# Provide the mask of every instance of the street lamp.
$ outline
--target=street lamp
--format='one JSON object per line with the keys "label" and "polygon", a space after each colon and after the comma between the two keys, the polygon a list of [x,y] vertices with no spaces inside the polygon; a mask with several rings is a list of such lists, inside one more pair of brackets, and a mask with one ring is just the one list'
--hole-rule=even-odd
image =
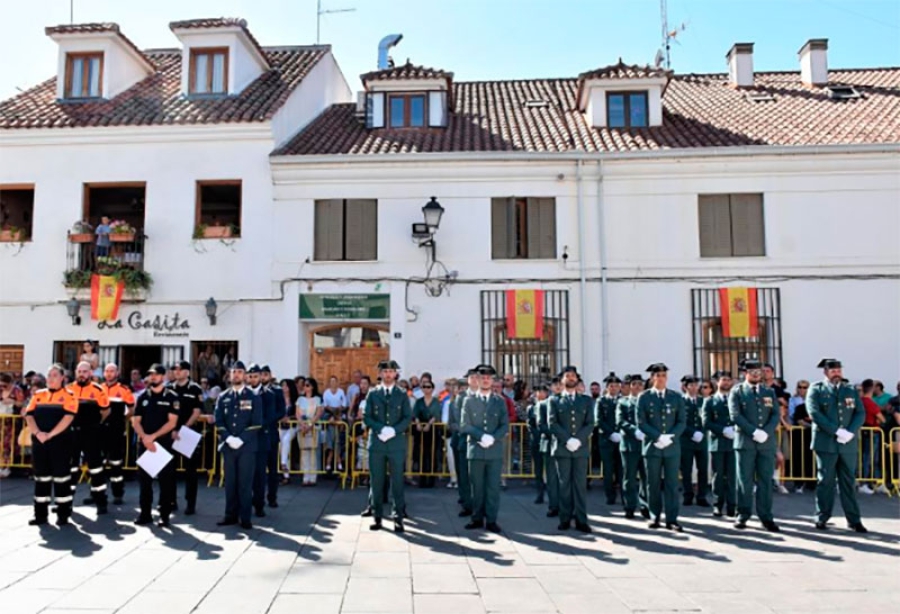
{"label": "street lamp", "polygon": [[210,297],[207,302],[206,300],[205,306],[206,314],[209,319],[210,326],[216,325],[216,320],[217,304],[214,298]]}
{"label": "street lamp", "polygon": [[433,195],[430,200],[422,209],[426,225],[432,233],[438,229],[441,218],[445,210],[437,201]]}
{"label": "street lamp", "polygon": [[72,318],[72,324],[77,326],[81,324],[81,319],[79,315],[80,309],[80,302],[75,298],[73,297],[65,303],[68,315]]}

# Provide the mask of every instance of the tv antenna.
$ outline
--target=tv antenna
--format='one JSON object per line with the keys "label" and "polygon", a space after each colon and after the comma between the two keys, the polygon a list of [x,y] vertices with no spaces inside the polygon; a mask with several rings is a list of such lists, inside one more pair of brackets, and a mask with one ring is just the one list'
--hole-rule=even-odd
{"label": "tv antenna", "polygon": [[320,24],[322,15],[340,13],[355,12],[357,8],[333,9],[322,9],[322,0],[317,0],[317,21],[316,40],[316,44],[319,44],[320,40]]}
{"label": "tv antenna", "polygon": [[667,0],[660,0],[660,14],[662,38],[662,47],[656,54],[655,62],[656,67],[661,67],[664,62],[666,70],[671,68],[671,43],[673,40],[677,43],[676,38],[680,32],[686,31],[687,23],[682,23],[677,27],[670,29],[667,10]]}

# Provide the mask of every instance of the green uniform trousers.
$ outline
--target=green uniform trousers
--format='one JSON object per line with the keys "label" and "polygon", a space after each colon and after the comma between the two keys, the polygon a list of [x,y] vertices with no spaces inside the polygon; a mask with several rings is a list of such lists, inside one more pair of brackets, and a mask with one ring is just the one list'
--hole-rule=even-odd
{"label": "green uniform trousers", "polygon": [[459,502],[465,510],[471,511],[473,506],[471,485],[469,473],[468,461],[466,457],[466,447],[454,446],[452,450],[457,478],[457,486]]}
{"label": "green uniform trousers", "polygon": [[543,464],[546,474],[546,489],[548,500],[548,506],[549,510],[558,512],[560,508],[559,499],[559,474],[554,460],[549,452],[542,453],[543,460]]}
{"label": "green uniform trousers", "polygon": [[680,464],[682,479],[683,491],[686,499],[693,499],[694,490],[692,480],[692,472],[694,463],[696,460],[697,472],[697,481],[696,496],[698,500],[702,501],[707,499],[708,489],[708,474],[709,454],[706,449],[690,449],[686,447],[682,447]]}
{"label": "green uniform trousers", "polygon": [[388,468],[390,472],[390,486],[394,518],[401,518],[405,509],[404,488],[404,478],[403,471],[405,456],[404,451],[387,452],[370,450],[369,457],[371,493],[371,502],[373,510],[373,515],[377,520],[384,517],[383,511]]}
{"label": "green uniform trousers", "polygon": [[[677,522],[680,504],[678,494],[678,474],[680,462],[680,456],[661,457],[657,456],[648,456],[643,459],[646,464],[648,496],[648,505],[652,519],[660,519],[664,503],[666,523]],[[663,482],[663,489],[659,488],[661,478]]]}
{"label": "green uniform trousers", "polygon": [[755,449],[736,450],[737,482],[737,510],[739,519],[746,521],[752,514],[754,484],[756,484],[756,514],[762,522],[773,521],[772,504],[772,481],[775,463],[775,450],[759,451]]}
{"label": "green uniform trousers", "polygon": [[712,487],[714,499],[713,504],[718,510],[726,509],[732,512],[735,508],[736,502],[736,464],[735,453],[732,449],[727,451],[717,452],[711,452],[712,466]]}
{"label": "green uniform trousers", "polygon": [[472,521],[480,522],[485,520],[489,523],[496,523],[498,514],[500,497],[503,460],[499,459],[490,460],[472,459],[469,462],[469,475],[471,480],[473,500],[473,512]]}
{"label": "green uniform trousers", "polygon": [[847,521],[852,524],[860,523],[860,513],[857,498],[855,478],[857,465],[857,455],[854,447],[853,453],[829,453],[815,452],[817,465],[816,512],[818,520],[824,522],[831,519],[835,496],[835,483],[837,482],[840,493],[841,504]]}
{"label": "green uniform trousers", "polygon": [[599,451],[602,467],[602,471],[604,491],[607,501],[614,502],[617,495],[616,490],[616,461],[615,457],[618,450],[616,446],[610,446],[599,446]]}
{"label": "green uniform trousers", "polygon": [[623,507],[626,512],[633,512],[637,510],[639,505],[641,509],[648,508],[647,497],[647,476],[643,457],[640,451],[620,451],[623,467]]}
{"label": "green uniform trousers", "polygon": [[554,458],[559,478],[559,517],[561,522],[569,522],[573,517],[577,523],[587,524],[587,510],[586,512],[588,457],[558,457]]}

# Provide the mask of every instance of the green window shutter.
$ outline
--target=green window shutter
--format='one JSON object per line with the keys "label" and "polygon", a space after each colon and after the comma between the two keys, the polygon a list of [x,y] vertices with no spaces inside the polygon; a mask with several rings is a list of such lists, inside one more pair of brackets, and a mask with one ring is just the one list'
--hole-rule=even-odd
{"label": "green window shutter", "polygon": [[529,198],[527,204],[528,258],[552,259],[556,257],[556,231],[555,198]]}
{"label": "green window shutter", "polygon": [[327,199],[315,201],[314,240],[314,259],[318,261],[344,260],[343,241],[343,201],[339,199]]}
{"label": "green window shutter", "polygon": [[765,256],[765,240],[763,206],[763,194],[732,194],[730,200],[731,233],[733,242],[733,256]]}
{"label": "green window shutter", "polygon": [[510,245],[513,244],[514,236],[510,236],[511,224],[511,199],[507,198],[492,198],[491,202],[492,238],[492,259],[503,259],[515,257],[515,253],[511,253]]}
{"label": "green window shutter", "polygon": [[346,207],[345,260],[375,260],[377,256],[377,201],[373,199],[347,199]]}
{"label": "green window shutter", "polygon": [[699,234],[700,242],[700,257],[729,257],[733,255],[732,249],[729,195],[699,195],[698,200]]}

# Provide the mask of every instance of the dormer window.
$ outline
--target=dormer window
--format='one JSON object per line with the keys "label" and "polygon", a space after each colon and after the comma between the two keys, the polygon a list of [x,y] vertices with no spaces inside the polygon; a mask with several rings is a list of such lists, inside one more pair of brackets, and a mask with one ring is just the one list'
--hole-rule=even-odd
{"label": "dormer window", "polygon": [[648,112],[647,91],[640,92],[607,92],[607,125],[611,128],[635,128],[648,126]]}
{"label": "dormer window", "polygon": [[389,96],[389,125],[392,128],[411,127],[423,127],[426,125],[427,111],[427,103],[426,96],[423,92],[422,94],[393,94]]}
{"label": "dormer window", "polygon": [[65,92],[65,98],[70,99],[101,98],[102,92],[103,53],[68,53],[66,59]]}
{"label": "dormer window", "polygon": [[189,93],[198,95],[215,94],[225,94],[228,90],[227,76],[228,72],[228,48],[196,48],[190,50],[190,58]]}
{"label": "dormer window", "polygon": [[371,129],[384,128],[421,128],[444,127],[448,125],[451,101],[450,96],[452,89],[452,73],[437,69],[414,65],[408,62],[404,65],[388,67],[361,75],[365,91],[359,98],[357,110],[360,115],[365,115],[366,127]]}

